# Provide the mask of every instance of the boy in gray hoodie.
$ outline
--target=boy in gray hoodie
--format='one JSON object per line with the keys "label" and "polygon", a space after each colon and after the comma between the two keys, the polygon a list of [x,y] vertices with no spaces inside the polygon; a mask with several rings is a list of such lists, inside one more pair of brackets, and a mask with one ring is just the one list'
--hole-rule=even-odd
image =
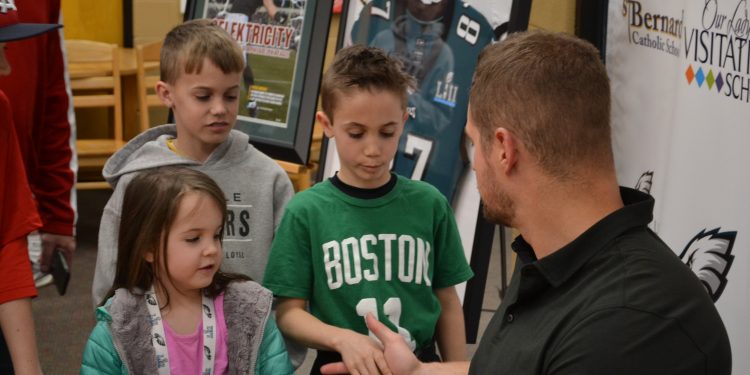
{"label": "boy in gray hoodie", "polygon": [[99,230],[98,253],[92,291],[94,305],[99,305],[112,286],[117,258],[118,231],[123,195],[128,183],[141,171],[165,165],[181,165],[201,171],[213,178],[224,192],[228,207],[228,215],[224,235],[224,259],[221,266],[224,271],[244,274],[259,282],[263,277],[275,229],[293,192],[289,178],[276,162],[250,145],[246,134],[232,129],[236,121],[244,61],[241,48],[225,31],[208,20],[193,20],[177,26],[166,36],[161,53],[160,69],[161,81],[157,82],[156,90],[162,101],[173,111],[175,122],[150,129],[134,138],[107,161],[102,174],[115,189],[104,210]]}

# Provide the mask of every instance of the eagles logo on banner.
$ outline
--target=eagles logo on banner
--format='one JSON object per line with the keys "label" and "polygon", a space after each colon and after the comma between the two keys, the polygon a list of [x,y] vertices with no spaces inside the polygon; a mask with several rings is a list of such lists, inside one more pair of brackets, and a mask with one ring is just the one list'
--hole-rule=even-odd
{"label": "eagles logo on banner", "polygon": [[[714,301],[728,332],[733,353],[733,367],[736,374],[750,374],[750,356],[743,355],[750,350],[750,326],[746,323],[750,305],[746,286],[750,284],[750,242],[741,234],[750,232],[750,201],[746,197],[750,189],[750,175],[747,163],[750,158],[750,21],[750,2],[743,0],[609,0],[606,18],[606,37],[600,47],[606,46],[605,60],[612,87],[612,135],[618,181],[630,183],[637,181],[636,187],[654,196],[656,203],[652,227],[701,281]],[[716,223],[733,230],[722,230]]]}
{"label": "eagles logo on banner", "polygon": [[714,302],[718,300],[727,284],[727,275],[731,267],[734,257],[731,253],[737,232],[719,232],[720,228],[716,228],[707,232],[703,230],[693,237],[680,255],[681,260],[695,273],[703,284]]}
{"label": "eagles logo on banner", "polygon": [[650,194],[651,190],[652,183],[653,177],[653,171],[647,171],[642,174],[634,188],[647,194]]}

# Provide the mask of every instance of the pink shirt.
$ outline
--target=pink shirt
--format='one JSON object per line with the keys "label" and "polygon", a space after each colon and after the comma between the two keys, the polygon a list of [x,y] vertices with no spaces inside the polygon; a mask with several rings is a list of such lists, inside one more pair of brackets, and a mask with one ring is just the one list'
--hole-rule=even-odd
{"label": "pink shirt", "polygon": [[[174,332],[165,320],[164,328],[169,358],[170,374],[192,374],[201,375],[203,363],[202,362],[204,353],[203,344],[203,331],[202,320],[195,332],[187,335],[181,335]],[[227,331],[223,308],[224,294],[222,293],[214,299],[214,308],[216,315],[217,332],[214,368],[214,374],[219,375],[226,374],[228,362],[227,351]]]}

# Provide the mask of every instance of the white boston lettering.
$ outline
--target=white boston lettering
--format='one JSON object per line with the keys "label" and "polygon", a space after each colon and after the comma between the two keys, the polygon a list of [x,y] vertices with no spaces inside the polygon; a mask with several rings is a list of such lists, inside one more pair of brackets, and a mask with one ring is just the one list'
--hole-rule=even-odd
{"label": "white boston lettering", "polygon": [[[427,240],[409,235],[398,235],[391,233],[385,234],[366,234],[360,237],[349,237],[339,241],[330,241],[322,244],[324,269],[326,274],[328,287],[331,291],[346,285],[354,285],[364,282],[373,282],[381,279],[381,274],[384,281],[393,281],[395,276],[398,281],[404,283],[413,283],[419,285],[431,286],[429,275],[431,244]],[[399,254],[393,254],[395,250]]]}
{"label": "white boston lettering", "polygon": [[421,284],[423,276],[422,274],[424,265],[425,241],[419,237],[417,240],[416,267],[415,274],[415,284]]}
{"label": "white boston lettering", "polygon": [[351,285],[359,283],[362,277],[361,272],[360,255],[358,242],[355,238],[351,237],[342,241],[342,253],[344,268],[344,279],[347,285]]}
{"label": "white boston lettering", "polygon": [[377,244],[377,239],[373,234],[368,234],[363,236],[360,240],[360,247],[362,255],[364,259],[372,262],[371,268],[365,268],[363,273],[365,280],[370,281],[376,281],[379,275],[378,270],[378,260],[376,255],[369,250],[368,243],[372,244],[373,246]]}
{"label": "white boston lettering", "polygon": [[324,256],[324,263],[328,286],[331,290],[339,288],[343,285],[343,279],[340,261],[341,255],[339,243],[336,241],[330,241],[322,245]]}
{"label": "white boston lettering", "polygon": [[396,240],[397,236],[394,234],[379,234],[378,239],[383,242],[384,246],[384,265],[385,281],[392,281],[392,270],[391,266],[392,260],[392,241]]}
{"label": "white boston lettering", "polygon": [[[414,252],[415,248],[414,238],[408,235],[401,235],[398,242],[399,246],[399,253],[398,276],[399,280],[406,283],[413,281],[414,261],[415,256]],[[407,257],[408,255],[408,259],[404,259]]]}
{"label": "white boston lettering", "polygon": [[[421,268],[424,279],[425,286],[431,286],[431,281],[429,277],[429,263],[431,247],[430,246],[430,242],[426,241],[423,243],[425,244],[424,248],[420,248],[420,255],[422,255],[422,264]],[[425,250],[423,256],[422,254],[421,249]],[[420,283],[418,279],[417,284]]]}

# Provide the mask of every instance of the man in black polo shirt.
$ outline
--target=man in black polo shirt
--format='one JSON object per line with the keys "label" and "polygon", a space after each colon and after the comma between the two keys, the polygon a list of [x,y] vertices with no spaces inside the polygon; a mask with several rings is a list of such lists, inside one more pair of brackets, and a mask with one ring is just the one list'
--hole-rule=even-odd
{"label": "man in black polo shirt", "polygon": [[[617,186],[610,138],[610,90],[606,71],[595,48],[585,41],[563,34],[539,31],[517,34],[486,49],[480,57],[472,90],[466,134],[475,145],[473,163],[487,219],[516,228],[521,234],[512,245],[518,256],[509,291],[485,332],[471,363],[422,364],[415,359],[400,337],[368,315],[368,327],[384,342],[386,359],[393,374],[693,374],[720,375],[731,374],[731,353],[727,333],[710,297],[696,277],[646,225],[652,220],[653,198],[635,190]],[[330,373],[345,369],[331,365]]]}

